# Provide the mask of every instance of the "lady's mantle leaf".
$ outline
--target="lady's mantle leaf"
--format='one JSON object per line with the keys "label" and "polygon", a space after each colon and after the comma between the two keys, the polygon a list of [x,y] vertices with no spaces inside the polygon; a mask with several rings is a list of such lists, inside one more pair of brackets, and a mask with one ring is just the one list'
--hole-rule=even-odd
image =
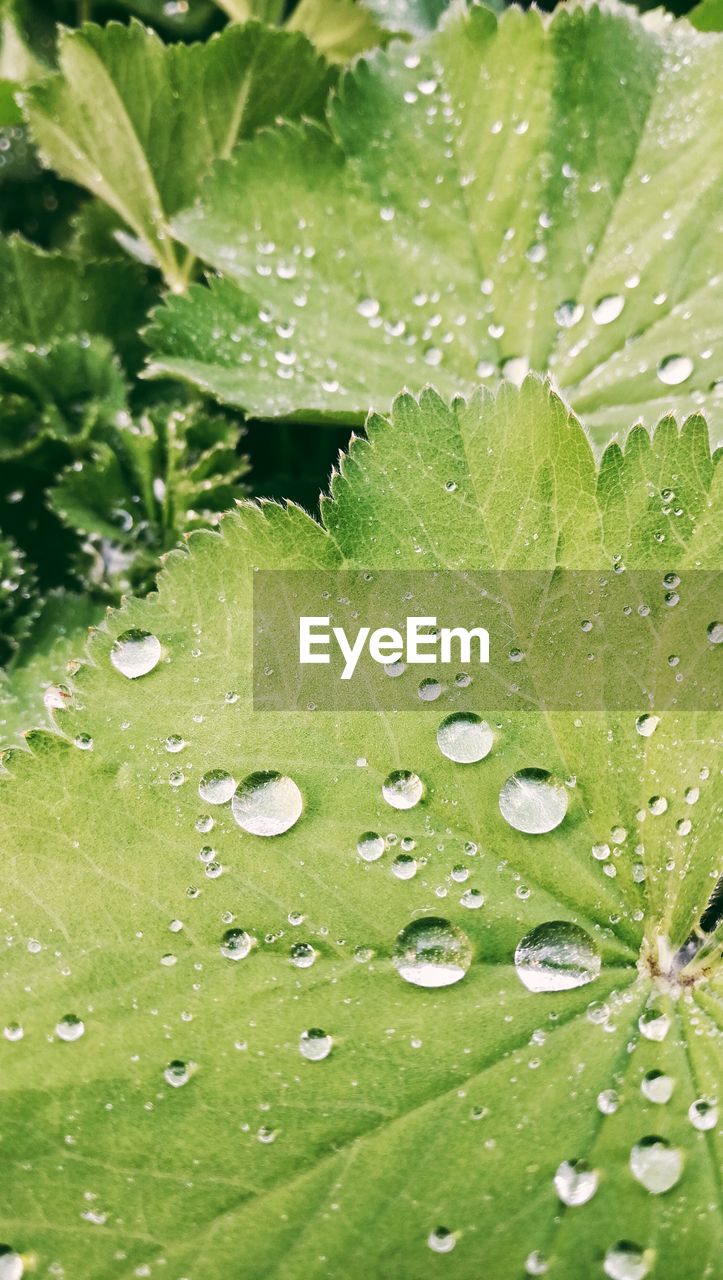
{"label": "lady's mantle leaf", "polygon": [[320,111],[329,84],[326,66],[303,37],[274,31],[256,23],[231,28],[202,45],[164,45],[159,37],[135,21],[128,28],[113,22],[103,29],[90,24],[60,37],[60,72],[24,95],[25,112],[45,161],[62,175],[88,188],[117,212],[160,265],[171,287],[181,288],[189,272],[170,241],[169,217],[194,199],[201,180],[216,159],[230,156],[235,143],[282,114],[290,118]]}
{"label": "lady's mantle leaf", "polygon": [[[720,565],[720,508],[704,422],[695,418],[607,452],[599,473],[580,425],[541,383],[531,380],[449,407],[433,393],[397,399],[391,423],[376,417],[342,463],[318,525],[297,508],[245,506],[169,560],[155,597],[127,603],[94,637],[59,735],[37,735],[7,762],[12,777],[1,788],[7,948],[2,1074],[9,1244],[70,1275],[133,1276],[163,1260],[169,1276],[236,1275],[291,1280],[492,1276],[504,1280],[548,1272],[560,1280],[621,1275],[631,1259],[657,1280],[713,1276],[719,1253],[715,1131],[709,1124],[720,1064],[714,1046],[722,993],[709,956],[677,979],[659,975],[699,918],[720,871],[713,780],[713,715],[664,713],[653,735],[636,731],[634,714],[525,712],[496,718],[494,748],[479,764],[457,765],[440,753],[435,732],[449,709],[478,710],[473,683],[407,714],[254,713],[251,700],[252,596],[256,568],[584,567],[610,573],[614,561],[678,574]],[[585,987],[534,993],[521,983],[512,958],[523,935],[556,919],[585,930],[602,963]],[[237,780],[270,769],[291,777],[304,809],[288,833],[269,839],[243,832],[204,775],[221,768]],[[412,986],[398,974],[390,957],[401,928],[441,916],[468,938],[472,961],[463,979],[441,991]],[[513,772],[531,765],[569,781],[569,814],[549,834],[521,835],[500,815],[499,791]],[[427,791],[421,803],[402,814],[382,799],[383,779],[397,768],[416,770]],[[368,831],[380,832],[381,856],[371,863],[357,855],[357,841]],[[416,875],[402,880],[391,868],[400,853],[416,862]],[[656,1195],[645,1186],[665,1176],[676,1185]]]}
{"label": "lady's mantle leaf", "polygon": [[448,395],[503,375],[518,382],[527,367],[548,369],[601,443],[639,417],[652,426],[665,411],[705,405],[717,433],[723,364],[720,187],[723,174],[723,118],[717,106],[721,38],[654,16],[641,19],[628,8],[560,8],[552,18],[511,8],[498,21],[486,7],[451,14],[440,31],[411,45],[397,44],[348,71],[329,109],[330,136],[316,127],[284,128],[243,145],[205,188],[197,205],[174,220],[174,234],[223,275],[159,311],[150,334],[154,371],[176,375],[258,415],[362,420],[370,402],[385,410],[401,381],[418,390],[429,377]]}

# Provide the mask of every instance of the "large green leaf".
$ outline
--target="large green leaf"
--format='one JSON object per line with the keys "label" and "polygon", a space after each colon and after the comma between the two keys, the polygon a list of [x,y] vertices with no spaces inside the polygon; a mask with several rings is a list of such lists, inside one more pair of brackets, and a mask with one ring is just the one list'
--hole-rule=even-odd
{"label": "large green leaf", "polygon": [[[720,491],[701,418],[633,434],[625,450],[610,447],[598,472],[581,426],[540,381],[530,380],[448,406],[433,393],[396,400],[391,423],[376,417],[342,463],[318,525],[296,507],[245,506],[169,559],[156,596],[127,603],[93,638],[58,735],[37,735],[7,762],[11,776],[0,790],[6,884],[6,1041],[1,1045],[6,1240],[41,1268],[83,1277],[248,1275],[256,1280],[418,1280],[422,1277],[511,1280],[544,1273],[571,1280],[607,1276],[713,1277],[720,1255],[716,1133],[693,1103],[714,1096],[719,1082],[720,973],[703,952],[677,976],[668,959],[698,921],[720,869],[713,783],[719,715],[664,711],[652,736],[636,732],[634,714],[531,712],[500,715],[490,756],[476,765],[455,765],[438,750],[435,731],[448,709],[478,710],[474,682],[410,713],[255,713],[251,698],[252,595],[256,569],[611,568],[612,562],[679,575],[721,565]],[[199,781],[214,768],[240,778],[262,769],[288,774],[302,791],[304,811],[288,833],[269,839],[243,833],[228,810],[199,797]],[[525,989],[512,962],[517,943],[532,927],[556,920],[578,923],[600,951],[602,970],[587,987],[543,993]],[[474,958],[463,980],[441,991],[413,987],[395,971],[390,955],[401,927],[427,916],[445,918],[466,933]],[[543,767],[571,783],[569,816],[548,835],[523,835],[503,821],[497,800],[505,779],[526,766]],[[629,1171],[631,1147],[651,1134],[668,1141],[684,1160],[677,1185],[652,1195]],[[427,787],[424,801],[402,814],[383,802],[381,783],[396,768],[415,769]],[[570,1160],[586,1160],[599,1178],[590,1203],[566,1207],[555,1192]],[[122,674],[127,630],[150,633],[157,665],[136,680]],[[300,1034],[321,1027],[334,1041],[324,1062],[299,1055]],[[417,875],[404,881],[391,872],[400,839],[416,841]],[[219,950],[227,929],[246,930],[257,942],[236,964]],[[391,833],[377,862],[356,856],[360,833]],[[632,1240],[644,1255],[633,1271],[634,1256],[614,1247]],[[470,888],[486,896],[481,910],[468,909]],[[611,843],[606,860],[590,856],[599,841]]]}
{"label": "large green leaf", "polygon": [[25,112],[45,161],[62,175],[86,187],[119,213],[149,254],[154,256],[172,288],[182,288],[191,268],[188,260],[181,261],[169,236],[169,218],[191,200],[215,158],[230,156],[236,142],[282,114],[289,118],[320,111],[329,84],[326,66],[303,36],[280,33],[256,23],[230,28],[203,44],[165,46],[158,36],[134,20],[128,28],[112,22],[103,29],[87,23],[80,31],[62,33],[59,47],[60,72],[24,95]]}
{"label": "large green leaf", "polygon": [[175,236],[222,274],[159,311],[149,336],[155,371],[171,372],[257,415],[361,421],[370,403],[386,410],[400,382],[418,390],[429,377],[449,395],[500,375],[518,381],[526,365],[549,371],[601,442],[639,417],[652,426],[666,410],[705,406],[715,435],[719,432],[723,364],[720,190],[723,167],[723,118],[717,107],[721,39],[654,15],[640,19],[627,8],[560,8],[552,18],[512,7],[498,20],[487,8],[451,13],[440,31],[411,45],[397,44],[348,71],[328,111],[331,136],[317,127],[285,127],[242,146],[205,187],[197,206],[174,219]]}

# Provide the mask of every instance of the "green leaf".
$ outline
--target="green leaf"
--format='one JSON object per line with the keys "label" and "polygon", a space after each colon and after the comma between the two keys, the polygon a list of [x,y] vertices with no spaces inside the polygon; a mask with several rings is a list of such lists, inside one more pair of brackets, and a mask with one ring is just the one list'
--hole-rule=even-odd
{"label": "green leaf", "polygon": [[69,467],[50,491],[50,504],[67,525],[88,538],[105,567],[104,577],[118,581],[122,590],[146,591],[154,581],[159,557],[178,545],[185,533],[217,524],[221,514],[246,493],[239,480],[249,468],[246,460],[236,456],[238,425],[197,409],[161,405],[143,414],[138,425],[123,419],[106,431],[90,457]]}
{"label": "green leaf", "polygon": [[721,38],[694,33],[688,24],[638,18],[629,8],[559,8],[552,18],[512,7],[498,20],[487,8],[451,12],[440,31],[412,45],[397,44],[349,70],[329,108],[330,135],[315,126],[285,127],[244,144],[205,186],[197,206],[174,219],[174,234],[222,275],[162,308],[149,332],[154,372],[170,373],[258,416],[361,422],[369,404],[386,410],[400,382],[418,390],[430,377],[445,395],[505,376],[518,381],[526,366],[550,371],[599,444],[640,417],[649,427],[666,411],[705,407],[715,437],[721,422],[721,228],[715,213],[723,168],[723,117],[716,107]]}
{"label": "green leaf", "polygon": [[702,0],[702,2],[695,6],[688,15],[688,20],[699,30],[705,32],[713,31],[718,32],[723,31],[723,0]]}
{"label": "green leaf", "polygon": [[257,19],[270,24],[280,23],[285,6],[284,0],[217,0],[219,6],[233,22],[245,23],[253,19]]}
{"label": "green leaf", "polygon": [[35,584],[34,574],[29,570],[23,553],[10,538],[0,534],[0,660],[6,660],[28,628],[32,617],[31,608],[32,595]]}
{"label": "green leaf", "polygon": [[134,21],[128,28],[112,22],[103,29],[88,23],[80,31],[62,33],[59,52],[60,72],[24,95],[25,112],[43,157],[60,174],[86,187],[114,209],[157,261],[172,288],[183,288],[190,270],[190,263],[181,261],[169,237],[169,218],[193,197],[214,159],[229,156],[237,142],[282,113],[290,118],[320,111],[329,84],[327,69],[304,38],[267,29],[257,24],[230,28],[202,45],[165,45],[156,34]]}
{"label": "green leaf", "polygon": [[104,606],[91,596],[82,596],[55,590],[37,608],[37,614],[7,668],[0,675],[0,744],[6,747],[20,739],[29,730],[43,727],[52,728],[52,710],[64,705],[71,697],[66,683],[69,679],[68,663],[83,656],[89,626],[100,623]]}
{"label": "green leaf", "polygon": [[[318,525],[296,507],[244,506],[168,560],[156,596],[127,602],[94,637],[57,735],[35,735],[6,761],[11,776],[0,789],[8,920],[2,1101],[9,1246],[67,1274],[103,1278],[162,1267],[171,1276],[244,1275],[277,1280],[445,1276],[449,1280],[541,1274],[540,1251],[559,1280],[604,1276],[603,1258],[620,1241],[635,1241],[654,1280],[713,1275],[720,1255],[717,1132],[693,1127],[687,1111],[719,1088],[720,971],[712,954],[671,975],[669,954],[699,920],[720,869],[713,774],[719,714],[665,711],[653,736],[639,735],[633,714],[531,712],[500,715],[493,750],[480,764],[456,766],[435,745],[448,697],[408,714],[255,713],[251,700],[252,594],[257,569],[610,568],[614,560],[664,572],[720,567],[720,493],[702,420],[634,435],[596,466],[584,432],[557,397],[533,378],[449,407],[433,393],[397,399],[390,422],[376,416],[342,462]],[[304,811],[288,833],[269,840],[242,832],[225,806],[210,807],[197,788],[206,771],[223,768],[239,780],[260,769],[288,773],[302,791]],[[544,993],[524,988],[512,959],[526,932],[551,920],[575,922],[593,938],[602,958],[601,974],[585,987]],[[389,958],[401,927],[424,916],[444,917],[466,933],[474,957],[464,980],[442,990],[418,989],[401,979]],[[570,813],[554,832],[526,837],[499,814],[499,789],[512,773],[532,764],[574,781]],[[681,1178],[666,1194],[652,1195],[630,1173],[631,1147],[655,1134],[683,1153]],[[161,661],[141,679],[126,679],[109,660],[114,643],[131,628],[157,637]],[[372,864],[357,857],[357,840],[369,829],[416,841],[417,876],[403,881],[391,873],[394,843]],[[564,1208],[552,1183],[561,1164],[586,1159],[599,1181],[590,1203]],[[424,801],[402,814],[384,804],[380,784],[396,768],[414,768],[427,786]],[[305,1061],[298,1040],[308,1028],[322,1028],[334,1041],[325,1061]],[[236,964],[219,950],[227,928],[246,930],[257,942]],[[640,1090],[650,1071],[672,1078],[672,1099],[660,1106]],[[638,1019],[657,1008],[671,1020],[664,1039],[639,1034]],[[661,487],[680,489],[686,517],[661,513]],[[451,694],[451,706],[478,711],[474,683]],[[612,877],[590,847],[607,838]],[[480,911],[459,901],[470,887],[486,896]],[[289,963],[304,942],[311,968]],[[647,807],[653,794],[669,801],[657,817]]]}
{"label": "green leaf", "polygon": [[300,0],[287,22],[286,29],[302,32],[329,61],[343,63],[347,62],[358,53],[371,49],[382,41],[383,32],[365,5],[351,0]]}

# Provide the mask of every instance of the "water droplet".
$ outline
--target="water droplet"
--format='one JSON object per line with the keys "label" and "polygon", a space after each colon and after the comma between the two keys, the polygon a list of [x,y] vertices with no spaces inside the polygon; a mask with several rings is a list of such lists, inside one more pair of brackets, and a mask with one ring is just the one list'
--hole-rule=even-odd
{"label": "water droplet", "polygon": [[310,942],[297,942],[292,945],[290,949],[289,956],[292,964],[296,967],[302,969],[310,968],[315,962],[319,954]]}
{"label": "water droplet", "polygon": [[525,1263],[525,1271],[528,1276],[538,1277],[547,1274],[549,1267],[549,1263],[546,1257],[539,1250],[535,1250],[527,1256]]}
{"label": "water droplet", "polygon": [[331,1052],[333,1044],[332,1037],[320,1028],[311,1028],[301,1033],[299,1044],[299,1050],[302,1056],[309,1061],[315,1062],[324,1060]]}
{"label": "water droplet", "polygon": [[138,678],[152,671],[160,660],[162,650],[160,642],[152,633],[137,629],[131,629],[122,633],[115,641],[110,652],[111,663],[118,672],[130,679]]}
{"label": "water droplet", "polygon": [[648,1040],[658,1042],[663,1041],[668,1033],[670,1025],[670,1019],[665,1013],[654,1007],[649,1007],[643,1011],[638,1020],[638,1026],[641,1034]]}
{"label": "water droplet", "polygon": [[406,853],[400,853],[394,860],[391,867],[392,872],[397,879],[404,880],[408,880],[412,878],[416,875],[418,867],[417,861],[414,857]]}
{"label": "water droplet", "polygon": [[172,1087],[177,1088],[186,1084],[190,1078],[190,1070],[186,1063],[180,1060],[172,1060],[164,1071],[164,1080]]}
{"label": "water droplet", "polygon": [[437,743],[443,755],[451,761],[462,764],[475,763],[485,758],[492,748],[494,736],[490,726],[477,715],[473,713],[459,712],[448,716],[439,726],[437,732]]}
{"label": "water droplet", "polygon": [[247,957],[255,944],[255,938],[242,928],[231,928],[224,933],[220,947],[221,953],[225,957],[235,961],[241,960]]}
{"label": "water droplet", "polygon": [[4,1039],[11,1043],[16,1043],[22,1040],[24,1036],[24,1030],[22,1026],[16,1022],[6,1024],[3,1030]]}
{"label": "water droplet", "polygon": [[169,735],[165,740],[165,748],[170,753],[179,753],[186,745],[186,743],[182,736],[178,735]]}
{"label": "water droplet", "polygon": [[369,297],[363,299],[358,303],[357,308],[358,313],[363,317],[369,319],[376,317],[381,309],[378,300]]}
{"label": "water droplet", "polygon": [[271,771],[251,774],[241,782],[232,799],[232,811],[234,819],[245,831],[259,836],[270,837],[285,833],[298,821],[303,809],[303,799],[299,787],[290,777]]}
{"label": "water droplet", "polygon": [[82,733],[75,736],[74,743],[78,749],[90,751],[93,750],[93,738],[88,733]]}
{"label": "water droplet", "polygon": [[599,861],[603,861],[610,857],[610,846],[606,843],[597,843],[592,846],[591,851],[593,858]]}
{"label": "water droplet", "polygon": [[651,1070],[646,1074],[641,1082],[641,1092],[648,1101],[661,1105],[670,1101],[674,1088],[674,1079],[659,1070]]}
{"label": "water droplet", "polygon": [[360,857],[367,862],[372,862],[377,860],[383,855],[385,848],[385,843],[384,838],[377,833],[369,831],[360,836],[357,845],[357,850]]}
{"label": "water droplet", "polygon": [[518,976],[528,990],[535,992],[561,991],[585,985],[599,976],[601,965],[600,956],[591,937],[579,926],[567,921],[552,921],[537,926],[523,937],[516,948],[514,960]]}
{"label": "water droplet", "polygon": [[643,714],[638,717],[635,723],[635,727],[638,734],[643,737],[650,737],[655,731],[659,723],[659,717],[653,714]]}
{"label": "water droplet", "polygon": [[711,622],[707,628],[707,636],[710,643],[716,645],[723,643],[723,623],[719,622]]}
{"label": "water droplet", "polygon": [[482,379],[492,377],[496,372],[496,367],[494,363],[488,360],[480,359],[476,366],[476,372],[478,377]]}
{"label": "water droplet", "polygon": [[227,803],[232,797],[236,788],[236,780],[224,769],[215,769],[204,774],[199,783],[198,790],[199,796],[207,803],[213,805],[221,805]]}
{"label": "water droplet", "polygon": [[674,386],[683,383],[691,376],[694,367],[693,362],[688,356],[672,355],[665,358],[658,367],[657,374],[660,381],[667,385]]}
{"label": "water droplet", "polygon": [[22,1280],[25,1273],[24,1264],[21,1256],[9,1246],[5,1245],[0,1245],[0,1280]]}
{"label": "water droplet", "polygon": [[421,700],[427,702],[436,700],[441,694],[442,690],[442,686],[440,682],[432,678],[427,678],[420,682],[418,689],[418,695]]}
{"label": "water droplet", "polygon": [[79,1040],[83,1035],[85,1031],[85,1024],[81,1019],[72,1014],[67,1014],[56,1025],[56,1033],[60,1039],[66,1042],[73,1042]]}
{"label": "water droplet", "polygon": [[621,295],[615,294],[603,296],[595,305],[592,311],[592,317],[594,322],[599,325],[606,325],[613,322],[622,313],[625,303],[625,299]]}
{"label": "water droplet", "polygon": [[572,300],[566,300],[557,307],[554,313],[554,318],[557,325],[563,328],[568,328],[573,326],[580,321],[584,313],[584,306]]}
{"label": "water droplet", "polygon": [[398,810],[407,810],[416,806],[422,798],[424,791],[424,785],[416,773],[406,770],[395,770],[388,775],[382,786],[382,793],[385,800],[390,806]]}
{"label": "water droplet", "polygon": [[666,1139],[655,1136],[647,1136],[634,1145],[630,1154],[630,1168],[633,1175],[651,1194],[663,1194],[672,1188],[680,1178],[683,1166],[683,1159],[681,1151],[671,1145]]}
{"label": "water droplet", "polygon": [[545,770],[536,768],[526,768],[512,775],[504,784],[500,792],[499,805],[503,818],[515,829],[527,834],[541,834],[555,829],[564,819],[568,806],[568,792],[562,783]]}
{"label": "water droplet", "polygon": [[521,386],[529,370],[529,359],[525,356],[513,356],[504,360],[501,366],[501,373],[503,378],[516,386]]}
{"label": "water droplet", "polygon": [[653,816],[660,816],[666,812],[668,807],[668,802],[666,797],[657,795],[650,798],[648,805],[650,811]]}
{"label": "water droplet", "polygon": [[471,888],[463,893],[460,899],[460,904],[467,909],[480,909],[484,904],[484,896],[481,891]]}
{"label": "water droplet", "polygon": [[603,1263],[603,1269],[606,1276],[613,1280],[644,1280],[648,1274],[650,1265],[643,1250],[637,1245],[629,1241],[619,1241],[607,1249]]}
{"label": "water droplet", "polygon": [[434,917],[425,917],[413,921],[401,931],[396,940],[392,960],[402,979],[413,985],[430,989],[449,986],[461,980],[469,969],[472,959],[472,949],[468,938],[462,930],[445,919]]}
{"label": "water droplet", "polygon": [[615,1089],[607,1089],[599,1093],[597,1099],[598,1110],[604,1115],[613,1115],[618,1109],[620,1104],[619,1095]]}
{"label": "water droplet", "polygon": [[595,1170],[590,1168],[585,1160],[566,1160],[560,1164],[554,1176],[553,1182],[559,1199],[567,1206],[574,1207],[586,1204],[594,1195],[598,1187],[599,1175]]}
{"label": "water droplet", "polygon": [[693,1102],[688,1111],[688,1117],[694,1128],[700,1131],[707,1131],[716,1127],[718,1120],[718,1108],[715,1102],[701,1098]]}
{"label": "water droplet", "polygon": [[457,1239],[455,1233],[443,1226],[438,1226],[431,1232],[427,1238],[428,1247],[433,1251],[440,1254],[445,1254],[450,1252],[454,1249]]}

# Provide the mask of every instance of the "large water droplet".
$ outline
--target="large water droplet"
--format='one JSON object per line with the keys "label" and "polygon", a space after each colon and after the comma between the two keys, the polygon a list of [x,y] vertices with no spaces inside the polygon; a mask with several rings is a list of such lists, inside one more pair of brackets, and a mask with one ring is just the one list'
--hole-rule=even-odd
{"label": "large water droplet", "polygon": [[290,949],[289,956],[292,964],[299,969],[306,969],[311,967],[315,962],[319,954],[310,942],[298,942],[293,944]]}
{"label": "large water droplet", "polygon": [[669,1102],[673,1092],[675,1083],[673,1078],[658,1070],[651,1070],[646,1074],[641,1082],[641,1092],[648,1101],[661,1105]]}
{"label": "large water droplet", "polygon": [[653,714],[643,714],[638,717],[635,724],[636,730],[639,735],[647,738],[653,734],[659,723],[659,717]]}
{"label": "large water droplet", "polygon": [[590,1168],[585,1160],[566,1160],[560,1164],[554,1176],[554,1186],[560,1200],[566,1205],[572,1207],[583,1205],[591,1199],[597,1190],[599,1175],[595,1170]]}
{"label": "large water droplet", "polygon": [[5,1245],[0,1245],[0,1280],[21,1280],[25,1273],[23,1260],[19,1254],[9,1246]]}
{"label": "large water droplet", "polygon": [[382,793],[385,800],[390,806],[398,810],[404,810],[411,809],[419,803],[424,793],[424,785],[416,773],[406,770],[395,770],[388,775],[382,786]]}
{"label": "large water droplet", "polygon": [[645,1009],[638,1019],[638,1026],[641,1033],[648,1040],[660,1042],[664,1040],[670,1027],[670,1019],[666,1014],[654,1006]]}
{"label": "large water droplet", "polygon": [[299,1042],[299,1051],[304,1058],[314,1062],[321,1061],[328,1057],[332,1050],[333,1038],[320,1028],[311,1028],[302,1032]]}
{"label": "large water droplet", "polygon": [[85,1025],[83,1021],[75,1015],[71,1014],[66,1014],[56,1025],[56,1033],[61,1040],[70,1043],[79,1040],[83,1035],[85,1031]]}
{"label": "large water droplet", "polygon": [[633,1175],[651,1194],[662,1194],[671,1189],[678,1181],[682,1173],[683,1159],[681,1151],[671,1145],[666,1139],[655,1136],[647,1136],[634,1145],[630,1154],[630,1168]]}
{"label": "large water droplet", "polygon": [[136,629],[130,629],[121,634],[114,643],[110,652],[110,660],[115,669],[130,680],[143,676],[154,669],[160,659],[162,650],[159,639],[147,631]]}
{"label": "large water droplet", "polygon": [[600,298],[593,308],[592,313],[592,317],[594,322],[599,325],[605,325],[613,322],[622,312],[625,304],[625,300],[621,295],[611,294]]}
{"label": "large water droplet", "polygon": [[542,1252],[538,1250],[534,1250],[527,1257],[525,1261],[525,1271],[528,1276],[537,1277],[542,1276],[547,1274],[549,1270],[549,1261]]}
{"label": "large water droplet", "polygon": [[513,828],[527,834],[542,834],[555,829],[564,819],[568,806],[568,792],[562,783],[545,770],[536,768],[526,768],[512,775],[504,784],[500,792],[499,805],[503,817]]}
{"label": "large water droplet", "polygon": [[448,716],[440,725],[437,731],[437,743],[443,755],[453,762],[465,764],[478,762],[488,755],[492,747],[494,739],[493,732],[489,725],[474,713],[460,712]]}
{"label": "large water droplet", "polygon": [[384,852],[385,848],[385,843],[384,838],[377,833],[369,831],[361,835],[357,843],[357,850],[361,858],[365,861],[370,862],[378,860]]}
{"label": "large water droplet", "polygon": [[557,325],[563,328],[568,328],[573,326],[580,321],[584,313],[584,306],[572,300],[565,300],[556,309],[554,313],[554,318]]}
{"label": "large water droplet", "polygon": [[437,1253],[443,1254],[451,1252],[455,1248],[457,1236],[454,1232],[443,1226],[439,1226],[431,1232],[427,1238],[428,1247],[433,1251]]}
{"label": "large water droplet", "polygon": [[629,1241],[620,1241],[608,1248],[605,1254],[603,1265],[604,1274],[612,1280],[644,1280],[649,1273],[650,1265],[643,1250],[637,1245]]}
{"label": "large water droplet", "polygon": [[400,976],[413,985],[428,988],[437,988],[451,985],[461,980],[469,969],[472,959],[472,949],[468,938],[462,930],[445,919],[436,917],[425,917],[413,921],[400,932],[396,940],[392,960]]}
{"label": "large water droplet", "polygon": [[658,367],[657,374],[660,381],[667,385],[673,386],[681,384],[691,376],[694,367],[693,362],[688,356],[672,355],[665,358]]}
{"label": "large water droplet", "polygon": [[593,940],[582,928],[568,921],[551,921],[537,926],[522,938],[516,949],[514,961],[518,976],[527,989],[534,992],[560,991],[582,986],[594,980],[600,973],[601,959]]}
{"label": "large water droplet", "polygon": [[287,831],[298,821],[303,809],[303,799],[299,787],[290,777],[271,771],[251,774],[241,782],[233,797],[231,806],[234,819],[246,832],[265,837],[277,836]]}
{"label": "large water droplet", "polygon": [[190,1071],[188,1065],[184,1062],[180,1060],[172,1060],[164,1071],[164,1079],[171,1087],[176,1088],[181,1087],[187,1083],[190,1078]]}
{"label": "large water droplet", "polygon": [[247,957],[255,944],[255,938],[242,928],[233,928],[226,931],[223,936],[220,949],[223,956],[232,960],[237,961]]}
{"label": "large water droplet", "polygon": [[236,780],[224,769],[215,769],[204,774],[199,783],[198,790],[199,796],[207,803],[213,805],[221,805],[227,803],[232,797],[236,788]]}

